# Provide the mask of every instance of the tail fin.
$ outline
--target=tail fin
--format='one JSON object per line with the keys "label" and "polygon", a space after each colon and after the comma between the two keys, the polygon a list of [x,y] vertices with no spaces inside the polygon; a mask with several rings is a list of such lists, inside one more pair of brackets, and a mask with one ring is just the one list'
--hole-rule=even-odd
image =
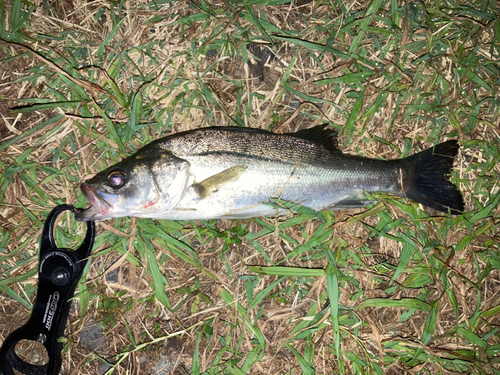
{"label": "tail fin", "polygon": [[410,170],[413,171],[404,184],[404,192],[406,196],[424,205],[443,212],[448,212],[448,207],[452,214],[459,214],[463,212],[464,208],[464,203],[462,195],[456,186],[448,180],[448,176],[452,168],[455,157],[458,151],[459,146],[456,140],[450,140],[406,158],[406,160],[411,166]]}

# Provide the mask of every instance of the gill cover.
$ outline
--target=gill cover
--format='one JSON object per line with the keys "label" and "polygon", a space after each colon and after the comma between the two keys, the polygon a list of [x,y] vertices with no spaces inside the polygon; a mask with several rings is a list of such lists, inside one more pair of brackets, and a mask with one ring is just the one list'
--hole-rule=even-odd
{"label": "gill cover", "polygon": [[190,177],[189,170],[189,163],[185,160],[178,158],[168,151],[148,149],[140,151],[126,159],[103,171],[81,185],[81,190],[92,206],[88,209],[76,215],[76,219],[81,221],[98,220],[104,220],[115,217],[130,216],[140,217],[168,211],[174,207],[182,197],[185,192]]}
{"label": "gill cover", "polygon": [[152,190],[156,191],[156,197],[149,200],[135,216],[141,217],[141,214],[167,212],[176,206],[185,193],[190,179],[189,169],[190,165],[186,160],[179,158],[168,152],[164,152],[154,155],[156,157],[150,159],[147,164],[151,178]]}

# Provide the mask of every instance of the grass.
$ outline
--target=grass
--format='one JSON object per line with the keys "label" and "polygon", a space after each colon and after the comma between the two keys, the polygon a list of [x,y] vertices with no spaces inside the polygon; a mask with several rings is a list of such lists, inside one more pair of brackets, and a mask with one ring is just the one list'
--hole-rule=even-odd
{"label": "grass", "polygon": [[[462,145],[452,177],[465,196],[466,213],[453,217],[429,211],[409,201],[379,194],[377,203],[364,210],[314,213],[306,210],[293,217],[191,222],[123,218],[99,223],[93,257],[78,288],[76,308],[69,320],[62,373],[227,374],[397,374],[500,373],[499,290],[500,195],[499,78],[500,17],[497,3],[488,1],[384,2],[345,3],[322,0],[295,4],[282,0],[205,1],[25,2],[14,0],[0,3],[1,112],[0,139],[0,221],[0,341],[27,318],[35,295],[38,242],[46,215],[56,204],[71,203],[83,208],[87,203],[78,187],[87,174],[96,173],[163,135],[200,127],[225,125],[254,127],[280,132],[295,131],[328,119],[339,132],[339,145],[344,152],[387,159],[405,156],[452,137]],[[63,216],[55,238],[60,247],[76,247],[85,229],[69,216]],[[86,324],[96,321],[103,329],[107,345],[93,351],[83,345],[79,333]],[[254,74],[260,55],[255,45],[272,52],[261,79]]]}

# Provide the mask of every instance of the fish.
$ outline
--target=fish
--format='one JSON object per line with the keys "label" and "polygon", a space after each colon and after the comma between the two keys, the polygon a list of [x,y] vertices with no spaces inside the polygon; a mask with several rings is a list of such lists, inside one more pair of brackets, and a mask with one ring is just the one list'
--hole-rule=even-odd
{"label": "fish", "polygon": [[[92,206],[76,215],[78,221],[97,221],[128,216],[143,218],[181,220],[233,219],[283,215],[304,206],[316,211],[359,208],[375,202],[365,194],[382,192],[409,199],[439,211],[456,215],[464,211],[464,200],[458,188],[448,179],[460,144],[455,140],[450,140],[405,158],[392,160],[371,159],[343,153],[338,147],[337,134],[327,123],[293,133],[279,134],[257,129],[232,127],[210,127],[176,133],[154,141],[141,148],[137,152],[82,183],[80,189]],[[277,207],[276,201],[289,202],[284,208]]]}

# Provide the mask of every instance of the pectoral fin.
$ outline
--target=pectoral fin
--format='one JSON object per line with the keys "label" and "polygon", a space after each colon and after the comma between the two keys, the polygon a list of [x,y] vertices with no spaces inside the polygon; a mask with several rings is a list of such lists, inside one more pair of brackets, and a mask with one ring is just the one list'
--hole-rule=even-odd
{"label": "pectoral fin", "polygon": [[228,183],[238,180],[242,174],[247,168],[247,166],[239,165],[227,169],[215,175],[210,177],[199,183],[192,185],[197,191],[201,199],[205,199],[213,193],[217,192],[222,186]]}

